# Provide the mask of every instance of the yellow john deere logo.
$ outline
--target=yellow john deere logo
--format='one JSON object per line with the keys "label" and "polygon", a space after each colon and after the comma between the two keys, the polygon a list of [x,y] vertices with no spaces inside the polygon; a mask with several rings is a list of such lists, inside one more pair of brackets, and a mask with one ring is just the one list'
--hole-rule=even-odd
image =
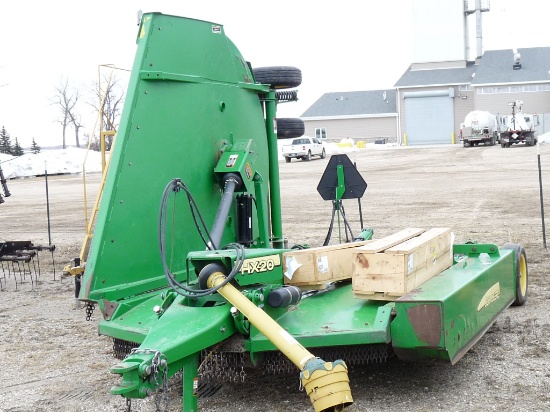
{"label": "yellow john deere logo", "polygon": [[245,260],[241,268],[241,274],[250,274],[264,272],[272,270],[276,267],[281,265],[280,255],[272,255],[268,256],[254,258],[250,258]]}
{"label": "yellow john deere logo", "polygon": [[498,282],[491,287],[490,287],[484,295],[479,304],[477,310],[479,311],[484,308],[489,306],[492,303],[498,299],[500,295],[500,283]]}

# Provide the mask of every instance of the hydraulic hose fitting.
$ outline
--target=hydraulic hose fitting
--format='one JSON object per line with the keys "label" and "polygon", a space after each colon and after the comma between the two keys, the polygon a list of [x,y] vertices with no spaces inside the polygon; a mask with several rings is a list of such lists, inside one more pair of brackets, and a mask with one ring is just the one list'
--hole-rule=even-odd
{"label": "hydraulic hose fitting", "polygon": [[235,183],[234,184],[234,192],[239,191],[243,183],[242,179],[239,174],[235,173],[227,173],[223,175],[223,186],[226,187],[229,182]]}

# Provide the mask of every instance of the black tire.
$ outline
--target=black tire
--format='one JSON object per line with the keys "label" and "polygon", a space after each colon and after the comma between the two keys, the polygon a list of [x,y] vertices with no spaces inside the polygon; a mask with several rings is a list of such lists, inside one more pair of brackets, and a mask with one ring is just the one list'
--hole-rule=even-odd
{"label": "black tire", "polygon": [[311,161],[311,151],[308,151],[307,155],[303,157],[303,160],[306,161]]}
{"label": "black tire", "polygon": [[292,162],[291,161],[291,158],[289,157],[285,157],[285,161],[288,163]]}
{"label": "black tire", "polygon": [[267,84],[273,89],[284,89],[298,87],[302,81],[302,75],[301,70],[295,67],[287,66],[275,66],[273,67],[263,67],[252,69],[256,83]]}
{"label": "black tire", "polygon": [[528,280],[528,274],[526,253],[524,248],[519,244],[511,243],[507,243],[501,248],[504,249],[514,250],[515,256],[514,260],[515,264],[516,284],[515,301],[511,304],[514,306],[523,306],[527,300]]}
{"label": "black tire", "polygon": [[466,140],[464,140],[463,143],[463,147],[468,148],[466,147],[470,147],[470,142]]}
{"label": "black tire", "polygon": [[320,156],[321,159],[324,159],[326,156],[326,152],[324,147],[322,150],[322,152]]}
{"label": "black tire", "polygon": [[295,138],[303,136],[305,132],[305,126],[303,120],[298,118],[276,118],[277,128],[277,138],[280,139]]}

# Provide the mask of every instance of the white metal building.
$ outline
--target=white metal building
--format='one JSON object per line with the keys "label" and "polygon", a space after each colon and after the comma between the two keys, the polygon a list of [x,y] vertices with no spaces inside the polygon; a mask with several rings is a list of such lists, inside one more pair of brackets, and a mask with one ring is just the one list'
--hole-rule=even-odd
{"label": "white metal building", "polygon": [[[326,93],[302,114],[307,134],[338,139],[347,137],[367,140],[382,138],[412,145],[457,143],[460,126],[468,112],[475,110],[488,111],[496,115],[509,113],[509,101],[524,100],[524,113],[538,114],[541,121],[538,131],[540,135],[550,130],[550,47],[482,51],[481,14],[489,10],[488,2],[456,0],[422,0],[414,3],[413,17],[415,22],[414,49],[414,61],[395,84],[393,90],[382,90],[340,93]],[[470,58],[468,19],[469,15],[475,15],[476,27],[476,51],[474,60]]]}

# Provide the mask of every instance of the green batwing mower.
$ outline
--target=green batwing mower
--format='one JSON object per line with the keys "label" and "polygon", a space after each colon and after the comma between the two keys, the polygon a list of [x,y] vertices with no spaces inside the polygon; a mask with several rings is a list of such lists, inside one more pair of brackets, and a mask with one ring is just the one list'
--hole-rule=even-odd
{"label": "green batwing mower", "polygon": [[[290,281],[296,249],[288,248],[282,230],[277,138],[297,137],[305,133],[301,119],[276,119],[277,104],[294,101],[302,72],[290,66],[254,68],[227,37],[221,24],[155,13],[142,14],[137,36],[137,50],[122,116],[103,187],[91,246],[86,259],[79,297],[90,310],[96,306],[102,311],[99,333],[113,338],[117,363],[110,370],[121,379],[110,391],[129,400],[166,392],[169,379],[179,372],[183,377],[182,411],[197,411],[199,386],[204,382],[241,381],[250,375],[296,372],[316,411],[341,410],[352,403],[347,366],[360,367],[395,355],[404,360],[439,360],[456,363],[508,306],[524,304],[527,291],[527,268],[525,252],[521,245],[455,244],[438,254],[442,242],[417,246],[404,255],[404,270],[418,269],[414,286],[400,294],[369,288],[367,282],[387,275],[370,274],[381,254],[370,234],[357,240],[359,255],[347,244],[321,247],[336,251],[313,268],[312,275],[331,265],[331,258],[353,263],[335,277],[311,284]],[[336,205],[346,195],[345,164],[339,164],[335,173]],[[414,263],[422,260],[443,269],[429,275],[429,265],[419,266]],[[318,256],[319,248],[311,248],[311,256]],[[448,258],[446,267],[435,263]],[[299,253],[307,255],[309,250],[302,247]]]}

